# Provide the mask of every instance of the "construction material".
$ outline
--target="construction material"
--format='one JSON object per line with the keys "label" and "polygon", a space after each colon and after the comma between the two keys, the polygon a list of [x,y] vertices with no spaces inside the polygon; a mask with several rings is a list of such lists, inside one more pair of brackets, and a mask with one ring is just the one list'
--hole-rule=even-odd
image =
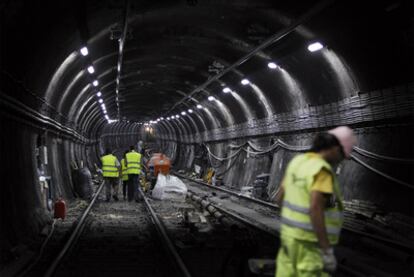
{"label": "construction material", "polygon": [[181,180],[175,176],[167,175],[158,174],[157,182],[152,192],[152,198],[162,200],[168,199],[182,201],[184,201],[187,193],[187,188],[185,184]]}

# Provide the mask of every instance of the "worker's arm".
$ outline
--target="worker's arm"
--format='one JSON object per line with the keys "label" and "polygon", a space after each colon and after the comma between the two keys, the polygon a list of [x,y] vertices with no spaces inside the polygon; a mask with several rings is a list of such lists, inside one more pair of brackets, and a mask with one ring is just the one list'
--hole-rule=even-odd
{"label": "worker's arm", "polygon": [[282,206],[284,195],[284,190],[283,181],[279,188],[275,196],[275,203],[280,207]]}
{"label": "worker's arm", "polygon": [[326,196],[321,192],[315,190],[311,192],[311,197],[310,216],[312,225],[317,237],[319,245],[322,251],[327,251],[330,247],[325,225],[324,209],[326,202]]}
{"label": "worker's arm", "polygon": [[276,204],[277,204],[280,208],[283,202],[284,194],[285,191],[284,188],[284,181],[285,177],[284,177],[281,182],[277,191],[275,195],[275,200],[274,200]]}

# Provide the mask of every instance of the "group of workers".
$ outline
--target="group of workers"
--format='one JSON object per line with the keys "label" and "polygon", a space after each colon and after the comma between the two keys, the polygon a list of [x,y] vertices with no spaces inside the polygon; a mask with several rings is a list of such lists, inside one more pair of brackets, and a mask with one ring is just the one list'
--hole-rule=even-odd
{"label": "group of workers", "polygon": [[[337,264],[333,249],[338,242],[343,220],[343,202],[338,182],[334,169],[343,159],[349,159],[353,148],[356,143],[356,138],[350,127],[343,126],[318,134],[314,140],[310,152],[298,155],[292,159],[288,165],[278,192],[276,196],[276,201],[281,207],[281,224],[280,231],[281,245],[277,255],[276,268],[276,277],[293,277],[328,276],[336,270]],[[111,196],[111,186],[113,190],[113,198],[117,201],[117,189],[119,173],[121,168],[122,180],[124,184],[124,199],[126,186],[128,187],[128,200],[132,201],[133,197],[138,202],[138,180],[141,169],[141,154],[136,152],[132,146],[131,151],[125,153],[125,158],[119,163],[116,157],[107,151],[106,155],[102,157],[103,173],[106,183],[106,196],[108,202]]]}
{"label": "group of workers", "polygon": [[102,174],[104,178],[105,186],[106,200],[108,203],[111,199],[111,195],[115,201],[119,201],[118,192],[120,180],[122,181],[123,193],[123,199],[130,202],[134,200],[137,202],[140,200],[139,187],[139,182],[142,166],[142,154],[136,151],[134,146],[130,146],[130,151],[125,151],[124,156],[120,164],[115,154],[114,156],[110,149],[106,149],[105,155],[101,157],[102,169]]}

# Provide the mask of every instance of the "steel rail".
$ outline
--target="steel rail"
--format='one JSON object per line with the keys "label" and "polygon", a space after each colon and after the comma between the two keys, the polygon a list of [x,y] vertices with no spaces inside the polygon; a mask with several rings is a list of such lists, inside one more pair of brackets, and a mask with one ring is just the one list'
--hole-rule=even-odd
{"label": "steel rail", "polygon": [[105,181],[104,180],[95,193],[92,200],[89,204],[87,208],[84,212],[75,229],[62,249],[48,268],[44,276],[45,277],[52,277],[57,267],[60,263],[71,247],[77,239],[81,233],[84,227],[85,222],[92,208],[95,203],[98,196],[102,190],[103,187],[105,183]]}
{"label": "steel rail", "polygon": [[[280,210],[280,206],[273,204],[254,198],[242,195],[234,191],[210,185],[204,182],[192,179],[191,178],[174,172],[174,176],[175,175],[188,180],[194,183],[201,185],[210,189],[218,190],[224,192],[228,193],[237,197],[245,199],[249,201],[257,203],[264,206],[269,207],[276,210]],[[380,241],[384,243],[390,244],[409,250],[414,250],[414,245],[408,243],[404,243],[399,241],[388,238],[375,235],[365,232],[354,229],[344,226],[343,225],[342,229],[349,232],[371,238]]]}
{"label": "steel rail", "polygon": [[147,209],[151,216],[153,222],[160,236],[163,240],[166,247],[166,249],[173,257],[176,264],[181,271],[183,275],[181,276],[186,277],[191,277],[191,275],[189,271],[179,255],[170,239],[164,226],[149,203],[143,192],[139,188],[138,190],[141,196],[144,201],[146,209]]}
{"label": "steel rail", "polygon": [[195,180],[188,177],[175,172],[173,174],[181,178],[183,178],[189,180],[194,183],[213,189],[231,194],[237,197],[249,200],[249,201],[254,202],[263,206],[264,206],[275,209],[279,209],[281,208],[277,205],[264,201],[259,199],[246,196],[231,190],[230,190],[220,187],[213,186],[201,181]]}
{"label": "steel rail", "polygon": [[[274,237],[279,238],[279,232],[275,232],[266,226],[265,226],[261,224],[257,224],[245,218],[234,212],[225,209],[213,203],[210,203],[209,206],[213,207],[222,213],[234,219],[235,220],[255,229],[266,233]],[[352,276],[359,277],[363,277],[367,276],[367,275],[357,272],[351,268],[343,264],[339,263],[338,264],[338,269]],[[198,195],[193,192],[189,191],[190,200],[191,198],[192,200],[194,196]]]}

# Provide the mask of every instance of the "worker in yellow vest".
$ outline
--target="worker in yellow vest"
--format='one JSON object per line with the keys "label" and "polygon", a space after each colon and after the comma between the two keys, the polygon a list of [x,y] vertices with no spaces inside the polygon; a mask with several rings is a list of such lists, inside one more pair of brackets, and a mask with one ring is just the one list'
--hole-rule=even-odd
{"label": "worker in yellow vest", "polygon": [[127,168],[125,158],[128,151],[125,151],[124,153],[124,157],[121,161],[121,165],[122,179],[122,186],[123,196],[123,200],[126,200],[127,193],[128,177]]}
{"label": "worker in yellow vest", "polygon": [[134,198],[136,202],[138,202],[140,198],[139,189],[139,178],[141,171],[142,165],[141,158],[141,154],[135,151],[135,147],[134,146],[130,146],[130,151],[126,154],[126,158],[125,158],[128,176],[128,201],[132,201]]}
{"label": "worker in yellow vest", "polygon": [[106,149],[105,155],[101,157],[102,169],[102,173],[104,178],[106,194],[106,202],[109,202],[111,198],[111,189],[113,190],[112,195],[115,201],[118,201],[118,193],[119,175],[120,165],[118,159],[111,153],[110,149]]}
{"label": "worker in yellow vest", "polygon": [[276,202],[282,206],[281,213],[281,225],[280,229],[281,243],[277,258],[276,277],[328,276],[335,271],[337,264],[334,254],[333,247],[338,241],[343,220],[343,208],[342,197],[337,179],[333,169],[337,165],[345,158],[349,158],[356,141],[353,131],[349,127],[341,126],[324,133],[318,134],[314,140],[311,151],[294,157],[287,167],[280,190],[276,197]]}

